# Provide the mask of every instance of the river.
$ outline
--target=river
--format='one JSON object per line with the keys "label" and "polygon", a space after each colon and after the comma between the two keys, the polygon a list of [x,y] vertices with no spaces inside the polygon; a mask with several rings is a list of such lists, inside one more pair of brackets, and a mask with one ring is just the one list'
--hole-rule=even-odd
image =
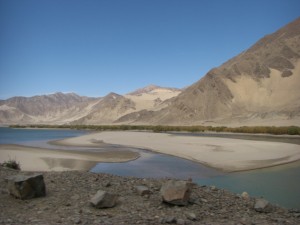
{"label": "river", "polygon": [[[166,177],[182,179],[191,178],[200,185],[212,185],[229,190],[236,193],[248,192],[252,196],[263,197],[272,202],[288,208],[300,208],[300,162],[291,163],[286,165],[263,169],[242,172],[230,173],[225,173],[191,161],[167,155],[151,152],[146,150],[113,145],[108,145],[104,148],[109,149],[121,148],[139,152],[141,156],[139,159],[125,163],[99,163],[90,171],[96,173],[108,173],[123,176],[132,176],[144,178],[154,177],[152,178]],[[0,144],[16,144],[54,149],[77,150],[84,151],[84,148],[54,146],[47,143],[50,141],[87,134],[87,131],[70,130],[40,129],[22,129],[0,128]],[[215,137],[232,138],[236,138],[248,140],[255,140],[293,143],[300,145],[300,137],[284,137],[264,136],[260,135],[256,136],[251,135],[225,134],[212,134],[202,133],[198,134],[182,133],[172,133],[175,135],[191,135]]]}

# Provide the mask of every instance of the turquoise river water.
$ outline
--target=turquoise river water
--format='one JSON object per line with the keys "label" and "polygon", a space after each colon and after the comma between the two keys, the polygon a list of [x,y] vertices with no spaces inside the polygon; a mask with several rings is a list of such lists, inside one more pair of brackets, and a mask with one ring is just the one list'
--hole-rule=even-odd
{"label": "turquoise river water", "polygon": [[[200,164],[176,157],[151,152],[146,150],[113,145],[107,145],[105,149],[127,149],[139,152],[141,156],[139,159],[124,163],[99,163],[90,171],[96,173],[109,173],[124,176],[132,176],[144,178],[151,177],[155,178],[164,177],[169,177],[181,179],[191,178],[200,185],[213,185],[219,188],[227,189],[236,193],[241,193],[246,191],[252,196],[263,197],[276,204],[289,208],[296,208],[300,209],[300,161],[284,165],[264,169],[232,173],[224,173],[211,168],[206,167]],[[50,149],[79,150],[84,152],[85,148],[65,147],[56,146],[48,144],[49,141],[56,140],[82,135],[87,133],[87,131],[72,130],[22,129],[0,128],[0,144],[17,144],[29,146],[42,147]],[[285,142],[298,144],[300,149],[300,138],[286,138],[262,136],[255,137],[248,135],[231,135],[230,138],[234,138],[267,141]],[[227,138],[229,136],[222,134],[173,134],[176,135],[195,135],[200,136],[221,137]]]}

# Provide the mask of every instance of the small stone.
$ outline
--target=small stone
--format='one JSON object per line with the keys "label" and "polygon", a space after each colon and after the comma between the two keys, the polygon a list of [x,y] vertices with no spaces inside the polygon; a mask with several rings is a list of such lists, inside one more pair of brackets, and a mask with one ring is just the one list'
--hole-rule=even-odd
{"label": "small stone", "polygon": [[82,222],[80,218],[75,218],[74,221],[75,224],[81,224]]}
{"label": "small stone", "polygon": [[188,202],[191,204],[197,204],[198,203],[198,199],[194,198],[190,198]]}
{"label": "small stone", "polygon": [[181,219],[177,219],[176,224],[181,225],[185,225],[186,224],[185,220]]}
{"label": "small stone", "polygon": [[198,218],[196,217],[195,213],[189,212],[187,213],[186,214],[187,219],[194,221]]}
{"label": "small stone", "polygon": [[79,200],[80,199],[80,195],[76,194],[72,196],[71,199],[74,200]]}
{"label": "small stone", "polygon": [[6,189],[2,189],[1,187],[0,192],[2,194],[9,194],[9,193]]}
{"label": "small stone", "polygon": [[110,187],[111,185],[110,181],[106,181],[108,182],[104,182],[103,185],[105,187]]}
{"label": "small stone", "polygon": [[165,218],[165,223],[170,223],[168,224],[175,223],[176,223],[177,220],[176,219],[174,216],[170,216]]}
{"label": "small stone", "polygon": [[246,200],[249,200],[250,198],[249,194],[247,192],[243,192],[241,195],[242,198]]}
{"label": "small stone", "polygon": [[209,201],[204,198],[199,199],[201,200],[201,202],[205,203],[209,203],[207,202]]}
{"label": "small stone", "polygon": [[147,194],[145,195],[144,196],[144,197],[146,200],[150,198],[150,196],[151,195]]}
{"label": "small stone", "polygon": [[300,218],[300,213],[294,213],[293,216],[297,218]]}
{"label": "small stone", "polygon": [[144,186],[135,186],[135,189],[138,194],[142,196],[146,195],[150,195],[151,193],[151,192],[148,187]]}
{"label": "small stone", "polygon": [[90,201],[91,204],[96,208],[110,208],[115,206],[117,202],[118,198],[118,196],[114,194],[109,193],[105,191],[99,190],[92,198]]}
{"label": "small stone", "polygon": [[214,191],[217,189],[215,186],[211,186],[210,188],[213,192]]}
{"label": "small stone", "polygon": [[288,209],[288,212],[291,213],[300,213],[300,209],[296,209],[292,208],[293,209]]}

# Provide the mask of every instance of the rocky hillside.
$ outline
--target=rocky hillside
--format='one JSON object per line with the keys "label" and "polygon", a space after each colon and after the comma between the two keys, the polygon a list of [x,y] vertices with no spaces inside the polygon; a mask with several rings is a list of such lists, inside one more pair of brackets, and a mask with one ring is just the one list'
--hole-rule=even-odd
{"label": "rocky hillside", "polygon": [[93,105],[99,100],[95,98],[83,97],[73,93],[69,93],[65,94],[59,92],[54,94],[29,97],[14,97],[0,102],[0,124],[13,124],[17,123],[21,124],[40,123],[47,123],[55,124],[74,120],[88,114]]}
{"label": "rocky hillside", "polygon": [[159,87],[155,85],[150,85],[143,88],[137,90],[133,92],[127,94],[123,96],[115,93],[111,93],[104,97],[94,106],[92,111],[87,115],[77,120],[72,122],[71,124],[116,124],[129,123],[130,119],[127,119],[133,114],[134,116],[136,112],[145,111],[156,111],[164,108],[168,106],[168,100],[176,96],[181,93],[181,89]]}
{"label": "rocky hillside", "polygon": [[260,125],[264,124],[275,125],[300,125],[300,17],[298,19],[289,24],[272,34],[264,37],[246,51],[231,59],[219,67],[211,70],[200,80],[183,91],[178,97],[173,99],[169,106],[157,112],[152,113],[150,119],[148,114],[144,117],[137,118],[134,123],[167,124],[256,124]]}
{"label": "rocky hillside", "polygon": [[126,98],[118,94],[114,93],[111,93],[99,100],[94,106],[91,112],[87,115],[77,120],[72,122],[72,124],[110,124],[114,122],[115,120],[124,115],[135,110],[135,103],[129,99]]}
{"label": "rocky hillside", "polygon": [[[178,192],[166,192],[166,188],[161,188],[169,181],[165,179],[145,179],[121,177],[105,174],[95,174],[87,172],[43,172],[44,181],[46,188],[46,196],[37,198],[24,200],[16,199],[8,194],[6,178],[16,174],[21,175],[25,173],[6,169],[0,166],[0,224],[67,224],[180,224],[184,225],[193,224],[209,224],[213,225],[222,224],[300,224],[299,210],[288,210],[271,204],[264,200],[252,198],[246,193],[237,195],[217,188],[193,185],[189,188],[188,195],[181,196],[186,202],[182,207],[162,202],[162,196],[170,198],[179,193],[187,192],[178,186],[168,186]],[[90,202],[92,197],[100,190],[117,196],[116,203],[110,205],[111,208],[99,209],[92,206]],[[112,200],[108,200],[105,204],[110,204]]]}
{"label": "rocky hillside", "polygon": [[66,124],[112,124],[120,118],[131,113],[142,110],[158,110],[168,106],[165,101],[176,96],[182,92],[178,89],[158,87],[160,86],[151,85],[123,96],[115,93],[109,93],[107,96],[99,98],[93,98],[85,97],[72,93],[65,94],[61,93],[29,97],[15,97],[5,100],[0,100],[0,124]]}

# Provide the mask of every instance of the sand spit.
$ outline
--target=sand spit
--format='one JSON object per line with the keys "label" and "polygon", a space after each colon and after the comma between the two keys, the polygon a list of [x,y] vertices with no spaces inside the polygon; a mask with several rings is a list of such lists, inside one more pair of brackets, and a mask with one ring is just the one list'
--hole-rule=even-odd
{"label": "sand spit", "polygon": [[124,162],[128,161],[133,160],[139,157],[138,153],[125,150],[123,151],[112,150],[106,151],[97,151],[97,149],[94,151],[82,151],[60,150],[45,149],[41,148],[29,147],[18,145],[0,145],[0,163],[11,159],[19,162],[22,170],[27,171],[47,171],[82,170],[88,170],[95,166],[96,163],[101,162]]}
{"label": "sand spit", "polygon": [[274,166],[291,162],[296,161],[300,159],[300,150],[299,145],[286,143],[274,142],[232,139],[230,138],[206,137],[186,136],[180,136],[163,133],[140,132],[128,131],[106,132],[95,133],[67,139],[59,141],[58,144],[73,146],[96,146],[104,143],[121,145],[138,148],[148,149],[153,151],[176,156],[201,163],[211,167],[217,168],[229,172],[255,169]]}

